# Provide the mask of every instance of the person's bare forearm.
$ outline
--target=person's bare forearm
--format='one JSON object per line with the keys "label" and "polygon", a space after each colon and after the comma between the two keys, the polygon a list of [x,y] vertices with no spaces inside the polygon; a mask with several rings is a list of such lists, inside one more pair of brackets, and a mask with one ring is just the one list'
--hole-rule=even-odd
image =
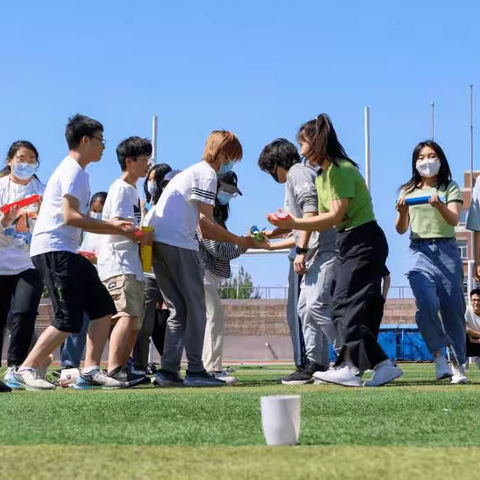
{"label": "person's bare forearm", "polygon": [[480,339],[480,332],[477,331],[467,326],[466,329],[466,333],[470,336],[474,338],[476,338]]}
{"label": "person's bare forearm", "polygon": [[214,221],[205,216],[201,214],[200,217],[199,226],[202,237],[207,240],[213,240],[229,242],[236,244],[240,238],[236,235],[230,232]]}
{"label": "person's bare forearm", "polygon": [[295,247],[295,239],[292,235],[292,237],[273,243],[270,244],[270,250],[278,250]]}
{"label": "person's bare forearm", "polygon": [[291,234],[291,229],[286,229],[278,228],[278,227],[274,229],[269,231],[264,231],[265,235],[268,239],[272,239],[285,238],[290,232]]}
{"label": "person's bare forearm", "polygon": [[[298,236],[298,240],[296,244],[298,247],[303,248],[308,248],[308,246],[312,233],[313,232],[307,231],[300,231]],[[309,213],[304,213],[303,218],[309,218],[314,217],[318,215],[318,212],[307,212]]]}

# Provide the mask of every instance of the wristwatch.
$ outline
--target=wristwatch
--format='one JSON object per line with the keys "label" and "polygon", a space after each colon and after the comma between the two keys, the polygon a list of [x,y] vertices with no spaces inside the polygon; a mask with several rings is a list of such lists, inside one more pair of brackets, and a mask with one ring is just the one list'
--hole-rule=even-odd
{"label": "wristwatch", "polygon": [[295,251],[297,255],[302,255],[308,253],[309,249],[310,248],[302,248],[298,246],[296,246]]}

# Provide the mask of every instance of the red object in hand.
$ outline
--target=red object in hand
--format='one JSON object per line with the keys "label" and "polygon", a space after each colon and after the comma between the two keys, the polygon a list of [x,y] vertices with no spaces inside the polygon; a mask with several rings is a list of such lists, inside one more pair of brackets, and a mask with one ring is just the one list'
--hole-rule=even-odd
{"label": "red object in hand", "polygon": [[144,236],[144,232],[140,229],[135,229],[133,232],[133,236],[139,239],[140,239]]}
{"label": "red object in hand", "polygon": [[33,196],[14,202],[10,204],[6,204],[1,207],[0,206],[0,211],[4,214],[8,214],[10,210],[16,207],[19,208],[25,207],[35,203],[41,200],[43,196],[39,195],[33,195]]}
{"label": "red object in hand", "polygon": [[77,251],[77,253],[87,258],[88,259],[94,259],[96,258],[96,254],[94,252],[84,251]]}
{"label": "red object in hand", "polygon": [[276,212],[267,215],[267,219],[278,220],[285,220],[289,218],[290,218],[290,214],[287,212]]}

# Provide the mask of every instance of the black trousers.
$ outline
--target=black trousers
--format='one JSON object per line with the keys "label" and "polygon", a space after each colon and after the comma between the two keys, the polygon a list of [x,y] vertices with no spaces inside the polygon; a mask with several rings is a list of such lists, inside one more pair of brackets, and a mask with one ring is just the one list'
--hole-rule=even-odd
{"label": "black trousers", "polygon": [[17,366],[22,364],[28,355],[34,332],[35,322],[38,312],[37,312],[43,289],[43,284],[37,270],[32,268],[15,275],[0,275],[0,355],[3,347],[3,343],[4,333],[8,315],[10,310],[12,324],[10,344],[7,356],[8,366]]}
{"label": "black trousers", "polygon": [[381,281],[388,253],[388,245],[383,231],[376,222],[370,222],[347,232],[339,233],[337,241],[339,251],[332,302],[332,319],[339,327],[344,341],[344,345],[337,359],[337,366],[348,360],[362,372],[373,367],[382,361],[388,358],[376,341],[383,314],[384,302],[381,292]]}
{"label": "black trousers", "polygon": [[475,343],[471,342],[469,335],[467,333],[466,338],[466,351],[467,357],[476,357],[474,356],[480,357],[480,344]]}

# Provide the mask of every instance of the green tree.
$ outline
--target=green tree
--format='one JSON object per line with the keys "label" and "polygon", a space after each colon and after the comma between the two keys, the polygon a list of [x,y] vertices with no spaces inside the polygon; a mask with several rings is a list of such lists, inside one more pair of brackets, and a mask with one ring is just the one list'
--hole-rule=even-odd
{"label": "green tree", "polygon": [[233,276],[229,279],[223,280],[220,285],[219,290],[220,297],[223,299],[260,299],[261,295],[257,289],[253,287],[252,276],[242,267],[239,268],[238,275]]}

